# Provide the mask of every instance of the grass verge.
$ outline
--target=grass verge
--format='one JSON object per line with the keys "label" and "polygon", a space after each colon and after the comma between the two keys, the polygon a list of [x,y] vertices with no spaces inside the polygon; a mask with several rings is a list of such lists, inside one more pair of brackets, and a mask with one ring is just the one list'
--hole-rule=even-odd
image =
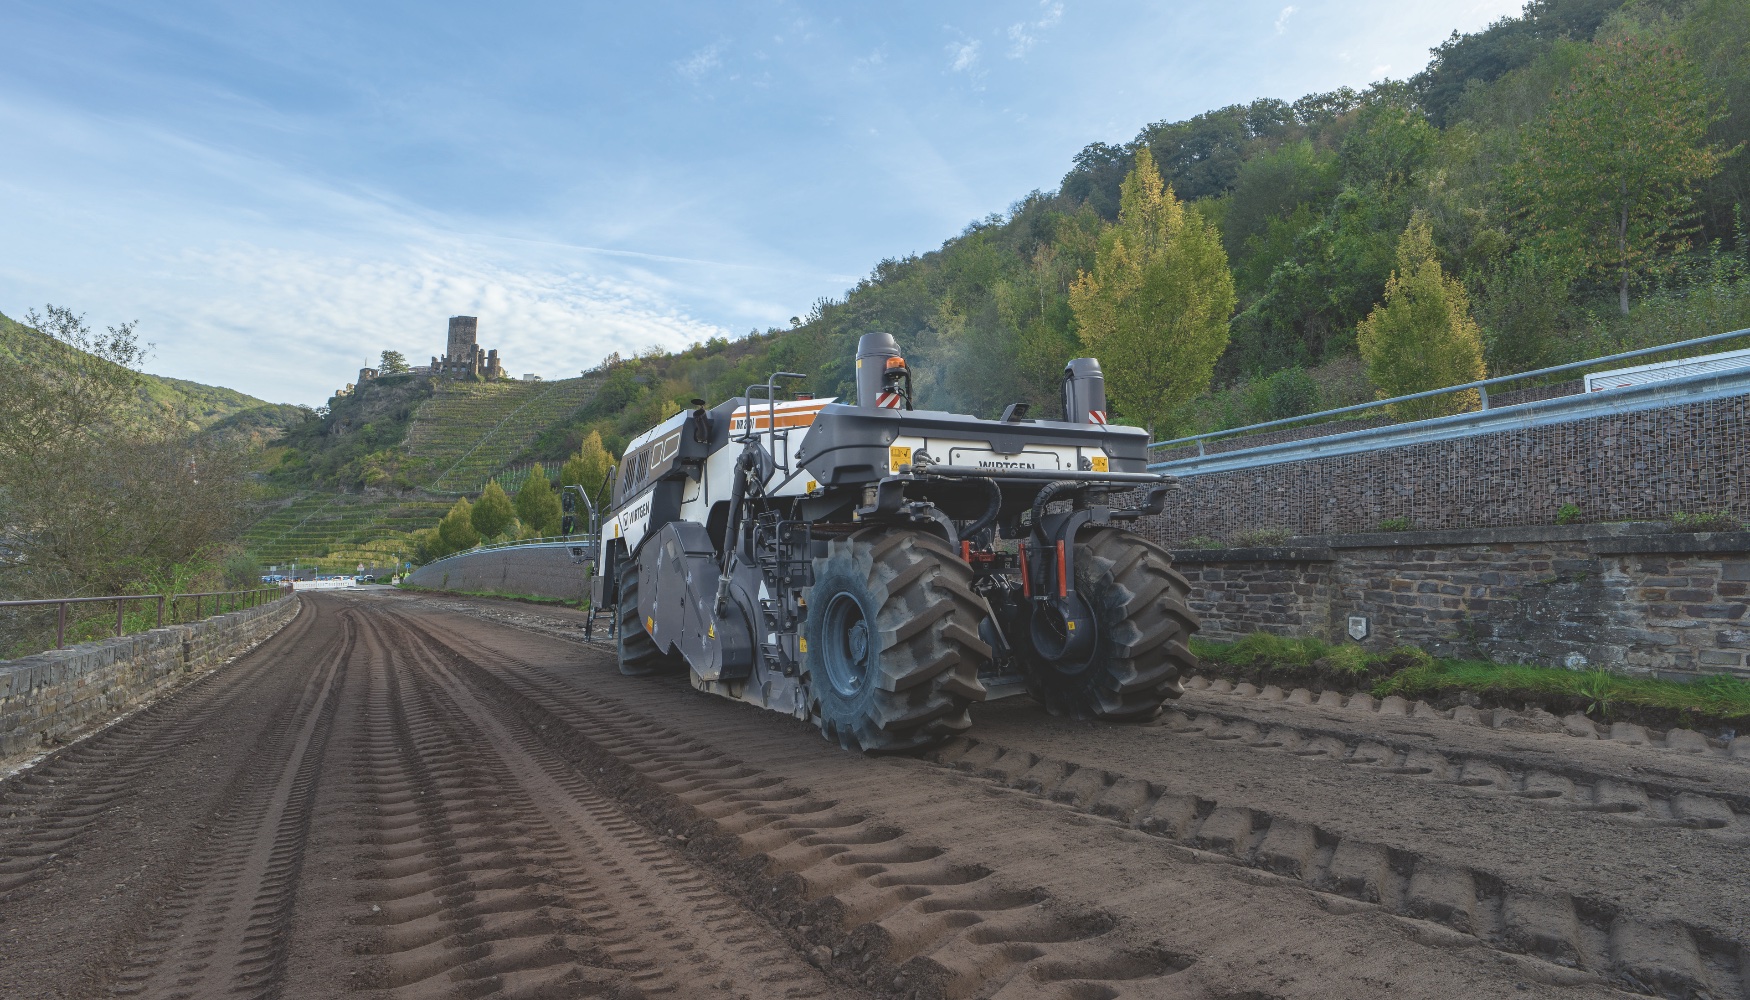
{"label": "grass verge", "polygon": [[1623,675],[1600,670],[1576,670],[1434,657],[1422,649],[1407,646],[1376,654],[1353,644],[1333,644],[1310,638],[1289,638],[1256,632],[1233,643],[1193,638],[1192,647],[1209,672],[1234,680],[1370,693],[1378,698],[1393,694],[1447,708],[1460,703],[1518,708],[1541,707],[1559,716],[1578,711],[1598,721],[1632,721],[1655,726],[1740,730],[1750,725],[1750,683],[1724,674],[1689,683]]}

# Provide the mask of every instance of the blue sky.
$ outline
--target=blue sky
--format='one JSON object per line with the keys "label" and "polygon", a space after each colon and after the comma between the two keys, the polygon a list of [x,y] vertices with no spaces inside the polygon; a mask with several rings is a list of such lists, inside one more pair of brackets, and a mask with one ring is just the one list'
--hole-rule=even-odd
{"label": "blue sky", "polygon": [[1061,0],[954,3],[266,3],[10,1],[0,6],[0,136],[0,311],[15,317],[49,302],[85,311],[95,326],[139,318],[156,373],[233,387],[270,400],[318,404],[388,347],[421,362],[441,349],[448,315],[478,314],[483,345],[499,348],[515,374],[572,375],[605,357],[786,323],[823,296],[839,296],[880,259],[934,248],[974,219],[1005,210],[1033,188],[1052,189],[1087,142],[1129,140],[1141,126],[1263,96],[1284,97],[1415,73],[1442,38],[1517,12],[1518,1],[1174,4]]}

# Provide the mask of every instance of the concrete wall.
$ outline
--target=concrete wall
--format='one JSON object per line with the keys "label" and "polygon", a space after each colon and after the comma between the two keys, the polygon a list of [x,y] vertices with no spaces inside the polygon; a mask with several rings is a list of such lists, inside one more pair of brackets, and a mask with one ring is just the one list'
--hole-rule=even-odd
{"label": "concrete wall", "polygon": [[239,611],[190,624],[169,626],[131,635],[97,641],[0,663],[0,759],[59,742],[80,728],[100,722],[167,692],[178,684],[222,663],[247,647],[273,634],[299,612],[297,597],[288,595],[256,608]]}
{"label": "concrete wall", "polygon": [[1292,545],[1268,548],[1175,551],[1175,563],[1191,582],[1193,607],[1202,617],[1205,638],[1232,638],[1255,631],[1340,640],[1350,615],[1367,617],[1371,634],[1364,644],[1377,649],[1410,642],[1441,655],[1560,666],[1587,665],[1683,680],[1720,672],[1750,677],[1750,533],[1683,534],[1654,523],[1387,533],[1297,538]]}
{"label": "concrete wall", "polygon": [[516,546],[499,549],[476,550],[447,557],[422,567],[409,574],[406,581],[411,586],[434,590],[500,593],[578,601],[588,597],[589,571],[588,561],[573,550],[586,551],[576,544],[553,543]]}

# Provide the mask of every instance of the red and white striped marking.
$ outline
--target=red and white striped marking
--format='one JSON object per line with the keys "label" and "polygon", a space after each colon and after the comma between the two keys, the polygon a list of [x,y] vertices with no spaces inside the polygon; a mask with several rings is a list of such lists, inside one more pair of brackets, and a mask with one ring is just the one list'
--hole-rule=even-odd
{"label": "red and white striped marking", "polygon": [[900,408],[902,403],[902,397],[899,393],[883,391],[877,394],[876,404],[877,408]]}
{"label": "red and white striped marking", "polygon": [[1089,422],[1095,424],[1104,426],[1108,424],[1106,412],[1098,410],[1089,410]]}

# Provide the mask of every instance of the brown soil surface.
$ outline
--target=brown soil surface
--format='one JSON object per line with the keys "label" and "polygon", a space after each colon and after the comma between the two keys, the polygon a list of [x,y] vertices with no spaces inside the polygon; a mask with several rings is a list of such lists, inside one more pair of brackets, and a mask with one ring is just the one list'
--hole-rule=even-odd
{"label": "brown soil surface", "polygon": [[1263,998],[1267,997],[1750,996],[1750,764],[1710,753],[1197,691],[1152,725],[1121,727],[1056,720],[1022,699],[977,709],[973,733],[920,759],[859,757],[826,744],[810,726],[691,691],[682,678],[622,678],[606,644],[582,641],[580,614],[507,602],[377,593],[308,595],[296,621],[236,663],[0,784],[0,997],[394,996]]}

